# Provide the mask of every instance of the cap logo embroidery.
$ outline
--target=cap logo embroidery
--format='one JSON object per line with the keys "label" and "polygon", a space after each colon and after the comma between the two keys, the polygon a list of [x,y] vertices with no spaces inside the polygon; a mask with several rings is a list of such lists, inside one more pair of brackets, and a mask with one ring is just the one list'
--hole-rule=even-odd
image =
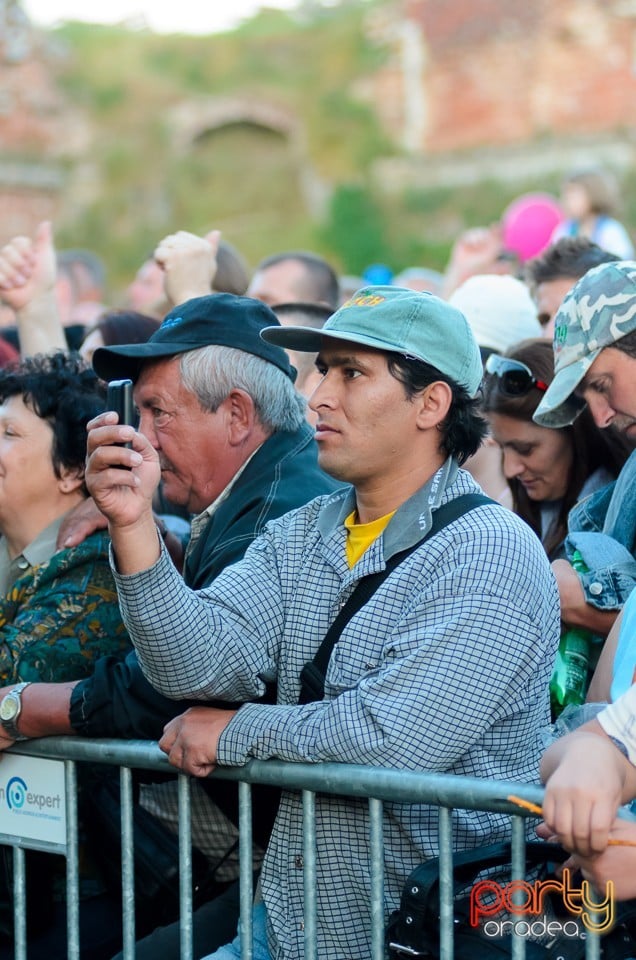
{"label": "cap logo embroidery", "polygon": [[183,317],[171,317],[173,318],[168,317],[163,321],[161,325],[161,329],[165,329],[173,327],[183,322]]}
{"label": "cap logo embroidery", "polygon": [[554,338],[554,349],[557,350],[563,347],[566,341],[568,328],[567,323],[562,323],[555,327]]}
{"label": "cap logo embroidery", "polygon": [[385,301],[386,298],[376,294],[368,294],[366,295],[356,296],[348,300],[340,309],[344,309],[353,306],[374,306]]}

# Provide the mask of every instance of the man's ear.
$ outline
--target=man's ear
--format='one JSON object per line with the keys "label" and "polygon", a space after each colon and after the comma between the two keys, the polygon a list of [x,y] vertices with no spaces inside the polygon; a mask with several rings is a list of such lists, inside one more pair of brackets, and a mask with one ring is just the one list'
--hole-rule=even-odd
{"label": "man's ear", "polygon": [[231,446],[237,446],[244,442],[252,433],[257,419],[254,401],[250,395],[245,391],[237,388],[231,391],[225,400],[228,428],[228,440]]}
{"label": "man's ear", "polygon": [[85,472],[83,467],[66,468],[62,467],[60,476],[57,481],[59,490],[64,494],[71,494],[83,487]]}
{"label": "man's ear", "polygon": [[418,405],[417,424],[422,429],[437,428],[446,418],[450,409],[452,401],[452,391],[450,385],[443,381],[435,381],[422,390],[412,401]]}

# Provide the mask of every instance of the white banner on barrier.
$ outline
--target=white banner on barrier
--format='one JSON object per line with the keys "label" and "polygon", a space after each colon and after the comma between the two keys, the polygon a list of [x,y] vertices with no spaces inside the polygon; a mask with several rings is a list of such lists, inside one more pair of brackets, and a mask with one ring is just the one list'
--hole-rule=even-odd
{"label": "white banner on barrier", "polygon": [[66,844],[66,802],[64,761],[3,754],[0,763],[0,833],[25,839],[62,844]]}

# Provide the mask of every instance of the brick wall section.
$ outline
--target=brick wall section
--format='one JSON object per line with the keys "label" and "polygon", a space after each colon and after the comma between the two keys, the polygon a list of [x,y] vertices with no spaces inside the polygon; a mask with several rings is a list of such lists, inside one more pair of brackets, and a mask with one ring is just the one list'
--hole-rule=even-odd
{"label": "brick wall section", "polygon": [[[636,91],[636,3],[631,14],[621,14],[627,7],[611,0],[491,0],[404,0],[402,10],[423,42],[425,64],[421,77],[428,116],[420,147],[423,153],[469,148],[475,146],[517,143],[547,135],[559,136],[577,133],[605,132],[622,127],[634,127]],[[395,99],[402,66],[397,55],[376,75],[374,95],[394,136],[404,119],[407,84],[401,82],[397,105]]]}

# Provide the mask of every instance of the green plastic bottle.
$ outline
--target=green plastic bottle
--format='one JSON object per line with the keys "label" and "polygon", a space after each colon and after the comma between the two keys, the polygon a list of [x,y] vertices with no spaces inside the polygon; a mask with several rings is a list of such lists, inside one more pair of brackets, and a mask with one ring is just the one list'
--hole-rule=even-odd
{"label": "green plastic bottle", "polygon": [[[562,633],[550,685],[550,698],[553,718],[557,717],[568,704],[582,704],[585,700],[588,684],[588,673],[591,663],[593,636],[592,632],[584,628],[570,627]],[[572,566],[579,573],[587,573],[588,569],[579,552],[575,551],[572,557]]]}

